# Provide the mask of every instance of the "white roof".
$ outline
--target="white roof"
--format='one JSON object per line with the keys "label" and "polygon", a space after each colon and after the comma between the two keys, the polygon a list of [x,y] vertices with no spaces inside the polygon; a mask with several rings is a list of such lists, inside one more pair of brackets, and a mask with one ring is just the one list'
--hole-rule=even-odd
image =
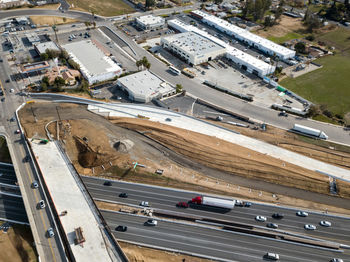
{"label": "white roof", "polygon": [[122,69],[115,63],[114,63],[112,59],[104,54],[100,49],[89,40],[83,40],[85,41],[80,41],[67,44],[62,47],[67,50],[67,51],[74,61],[80,65],[80,69],[85,76],[89,78],[95,76],[111,72],[117,72]]}
{"label": "white roof", "polygon": [[119,78],[118,81],[119,82],[136,96],[151,97],[155,96],[158,94],[164,94],[174,90],[174,88],[168,83],[154,74],[149,71],[145,70],[129,75]]}
{"label": "white roof", "polygon": [[146,15],[144,16],[138,17],[136,18],[137,22],[141,23],[145,25],[151,25],[163,23],[165,22],[164,18],[163,18],[159,16],[150,15]]}
{"label": "white roof", "polygon": [[283,56],[287,56],[293,54],[295,54],[295,51],[289,49],[273,42],[265,38],[261,37],[246,30],[230,23],[213,15],[208,14],[199,10],[195,10],[191,12],[193,13],[200,16],[205,20],[219,26],[225,30],[233,33],[240,36],[245,39],[255,43],[259,44],[272,51]]}
{"label": "white roof", "polygon": [[168,21],[168,25],[172,26],[182,32],[189,31],[195,32],[201,35],[202,36],[207,38],[219,45],[226,48],[226,52],[240,59],[241,61],[260,69],[264,71],[270,71],[271,67],[272,66],[259,59],[232,46],[231,46],[218,38],[213,36],[206,32],[194,26],[186,24],[176,19],[175,19]]}
{"label": "white roof", "polygon": [[47,49],[52,50],[60,51],[58,50],[60,50],[58,46],[52,41],[48,41],[50,42],[47,42],[35,44],[36,49],[37,49],[40,54],[43,53],[45,53]]}
{"label": "white roof", "polygon": [[183,33],[173,35],[163,38],[166,40],[176,47],[181,49],[187,53],[190,53],[196,56],[199,55],[213,52],[214,51],[220,50],[224,49],[224,47],[217,44],[211,40],[202,36],[199,34],[195,32],[188,31]]}

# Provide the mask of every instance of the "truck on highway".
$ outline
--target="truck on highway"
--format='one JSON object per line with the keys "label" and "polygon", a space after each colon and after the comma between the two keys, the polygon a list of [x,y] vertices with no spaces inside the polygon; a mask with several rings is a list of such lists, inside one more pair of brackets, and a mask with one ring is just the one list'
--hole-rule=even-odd
{"label": "truck on highway", "polygon": [[316,129],[301,125],[295,123],[292,129],[292,130],[300,133],[312,136],[322,139],[328,139],[328,137],[323,131]]}
{"label": "truck on highway", "polygon": [[190,201],[190,203],[194,204],[201,205],[216,207],[227,209],[233,209],[235,205],[235,200],[217,198],[213,197],[203,196],[197,196]]}

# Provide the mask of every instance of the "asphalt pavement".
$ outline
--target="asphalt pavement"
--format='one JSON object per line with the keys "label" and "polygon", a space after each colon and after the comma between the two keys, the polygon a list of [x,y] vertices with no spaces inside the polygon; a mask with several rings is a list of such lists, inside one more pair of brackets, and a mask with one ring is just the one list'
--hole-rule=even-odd
{"label": "asphalt pavement", "polygon": [[[264,261],[263,256],[268,252],[278,253],[281,261],[316,262],[328,261],[334,257],[346,259],[350,259],[349,252],[343,253],[330,250],[309,247],[304,245],[299,245],[287,243],[285,241],[268,239],[261,237],[255,237],[243,234],[213,229],[201,226],[188,225],[177,223],[170,221],[158,221],[158,226],[145,226],[144,223],[149,218],[103,211],[102,214],[118,240],[140,243],[160,248],[165,248],[204,256],[208,256],[221,261]],[[119,225],[127,226],[127,232],[121,232],[113,230]]]}
{"label": "asphalt pavement", "polygon": [[[147,201],[151,204],[152,208],[169,211],[175,211],[187,215],[193,215],[247,224],[266,228],[266,224],[270,222],[278,224],[280,230],[338,242],[344,244],[350,245],[350,218],[345,218],[332,216],[325,214],[312,212],[307,210],[309,217],[300,217],[296,215],[297,209],[271,205],[264,205],[255,203],[250,207],[235,207],[232,211],[225,213],[216,212],[206,209],[200,209],[194,205],[187,209],[175,207],[176,203],[181,202],[186,202],[201,194],[195,192],[179,191],[162,187],[154,187],[146,185],[113,181],[111,186],[103,186],[104,180],[90,177],[82,177],[85,184],[88,190],[94,199],[104,200],[134,205],[139,205],[141,201]],[[318,228],[314,231],[308,231],[304,229],[304,224],[312,224]],[[271,217],[273,213],[280,213],[284,214],[284,218],[280,220],[274,219]],[[267,222],[257,222],[254,218],[258,215],[267,217]],[[332,223],[332,227],[324,227],[319,224],[322,220],[328,221]],[[119,194],[123,192],[128,193],[128,198],[120,198]]]}

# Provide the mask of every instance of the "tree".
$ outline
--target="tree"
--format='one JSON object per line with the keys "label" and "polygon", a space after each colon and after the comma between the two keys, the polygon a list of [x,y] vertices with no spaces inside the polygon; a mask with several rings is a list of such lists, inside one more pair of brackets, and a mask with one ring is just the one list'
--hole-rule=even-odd
{"label": "tree", "polygon": [[256,21],[262,18],[264,12],[263,9],[263,5],[262,0],[255,0],[254,10],[253,17],[254,21]]}
{"label": "tree", "polygon": [[58,92],[62,92],[63,90],[63,88],[61,88],[65,85],[65,81],[61,76],[60,78],[59,76],[55,78],[53,85],[53,91]]}
{"label": "tree", "polygon": [[306,47],[305,43],[301,42],[298,42],[298,43],[294,45],[295,50],[299,53],[305,53]]}
{"label": "tree", "polygon": [[155,0],[146,0],[145,5],[146,8],[148,9],[154,6],[155,4]]}
{"label": "tree", "polygon": [[46,76],[44,76],[41,81],[41,82],[46,84],[46,86],[49,86],[50,85],[49,80],[50,79]]}
{"label": "tree", "polygon": [[214,3],[218,5],[219,5],[224,1],[222,0],[214,0]]}
{"label": "tree", "polygon": [[89,92],[89,83],[84,79],[83,79],[80,84],[78,88],[77,87],[78,91],[83,92]]}
{"label": "tree", "polygon": [[176,93],[181,93],[183,89],[183,88],[181,84],[177,84],[176,87]]}
{"label": "tree", "polygon": [[61,52],[56,50],[50,49],[46,49],[46,54],[47,54],[49,59],[53,59],[54,58],[59,57],[60,53]]}
{"label": "tree", "polygon": [[68,63],[73,69],[78,70],[80,69],[80,67],[78,63],[77,63],[72,59],[68,59]]}
{"label": "tree", "polygon": [[48,54],[47,53],[44,53],[40,54],[40,59],[44,61],[48,60],[49,58]]}
{"label": "tree", "polygon": [[284,1],[282,0],[279,4],[279,5],[275,13],[275,21],[276,21],[280,18],[284,11],[283,4],[284,6]]}
{"label": "tree", "polygon": [[140,60],[136,61],[136,65],[138,68],[138,69],[142,66],[147,67],[145,68],[150,69],[151,65],[147,58],[145,56]]}

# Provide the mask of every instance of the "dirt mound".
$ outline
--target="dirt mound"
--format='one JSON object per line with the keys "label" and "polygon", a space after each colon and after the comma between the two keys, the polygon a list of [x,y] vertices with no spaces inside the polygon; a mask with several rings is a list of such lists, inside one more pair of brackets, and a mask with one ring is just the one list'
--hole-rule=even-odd
{"label": "dirt mound", "polygon": [[118,141],[114,144],[114,148],[118,151],[124,153],[125,153],[129,152],[134,145],[134,144],[131,140],[127,139],[126,140],[122,140]]}

